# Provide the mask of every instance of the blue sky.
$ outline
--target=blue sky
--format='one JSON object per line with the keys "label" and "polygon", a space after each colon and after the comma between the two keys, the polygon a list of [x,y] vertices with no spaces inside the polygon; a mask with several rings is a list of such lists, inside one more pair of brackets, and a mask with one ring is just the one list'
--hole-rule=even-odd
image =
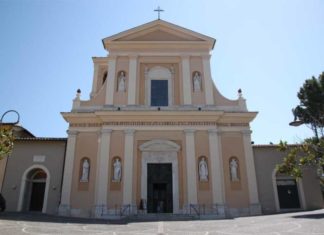
{"label": "blue sky", "polygon": [[161,14],[162,19],[217,39],[211,62],[212,74],[215,84],[222,94],[231,99],[237,98],[237,90],[241,88],[250,111],[259,111],[258,117],[252,123],[252,139],[258,144],[277,143],[281,138],[293,144],[313,134],[307,127],[292,127],[287,124],[293,119],[291,109],[299,103],[296,95],[304,80],[313,76],[318,76],[324,69],[324,0],[273,0],[269,1],[249,0],[241,1],[195,0],[140,0],[134,1],[116,0],[0,0],[0,115],[9,109],[16,109],[21,115],[21,124],[37,136],[65,137],[68,126],[59,113],[70,110],[75,93],[79,87],[82,91],[82,99],[88,99],[92,83],[93,69],[91,56],[106,56],[100,39],[156,19],[157,15],[153,10],[159,5],[166,11]]}

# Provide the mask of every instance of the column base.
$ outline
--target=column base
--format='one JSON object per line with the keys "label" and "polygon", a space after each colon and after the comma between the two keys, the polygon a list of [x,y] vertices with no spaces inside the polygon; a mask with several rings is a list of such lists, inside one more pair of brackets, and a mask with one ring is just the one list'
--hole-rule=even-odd
{"label": "column base", "polygon": [[58,215],[63,216],[70,216],[70,205],[66,204],[60,204],[60,205],[58,209]]}
{"label": "column base", "polygon": [[258,203],[254,203],[256,204],[250,204],[249,210],[250,208],[250,215],[260,215],[262,214],[261,205]]}
{"label": "column base", "polygon": [[223,204],[216,204],[217,212],[217,213],[219,217],[224,218],[226,217],[226,206]]}
{"label": "column base", "polygon": [[108,210],[107,209],[107,205],[102,204],[100,205],[95,205],[93,209],[93,213],[92,213],[94,218],[100,218],[107,214]]}

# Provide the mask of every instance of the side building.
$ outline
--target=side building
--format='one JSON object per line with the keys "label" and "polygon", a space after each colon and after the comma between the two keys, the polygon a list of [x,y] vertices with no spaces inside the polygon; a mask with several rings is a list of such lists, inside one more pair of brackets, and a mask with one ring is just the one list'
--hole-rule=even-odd
{"label": "side building", "polygon": [[13,153],[9,156],[0,160],[0,191],[6,201],[6,211],[38,211],[50,214],[57,214],[60,200],[64,160],[66,145],[66,138],[40,138],[33,135],[25,129],[19,126],[14,126],[14,133],[15,137]]}

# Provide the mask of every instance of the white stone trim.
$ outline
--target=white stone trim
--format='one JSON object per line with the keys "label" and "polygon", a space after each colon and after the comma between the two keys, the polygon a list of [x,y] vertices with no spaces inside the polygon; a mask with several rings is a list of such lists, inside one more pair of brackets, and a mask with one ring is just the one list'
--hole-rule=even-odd
{"label": "white stone trim", "polygon": [[107,72],[108,74],[106,82],[106,93],[105,104],[112,105],[113,103],[115,87],[116,65],[116,57],[111,55],[107,58],[109,59],[108,64],[108,68]]}
{"label": "white stone trim", "polygon": [[168,82],[168,106],[172,106],[173,104],[173,93],[174,81],[173,83],[174,78],[174,74],[168,68],[160,66],[154,66],[149,70],[145,72],[145,88],[146,94],[145,92],[146,97],[145,101],[147,106],[151,106],[151,80],[167,80]]}
{"label": "white stone trim", "polygon": [[186,161],[186,165],[187,185],[187,196],[188,204],[197,204],[198,200],[197,199],[197,165],[195,155],[195,130],[191,129],[186,129],[184,130],[185,134],[185,143],[186,149],[185,147]]}
{"label": "white stone trim", "polygon": [[[95,213],[95,217],[99,217],[103,216],[101,214],[102,210],[107,210],[107,198],[108,186],[109,168],[109,164],[110,142],[110,138],[112,130],[110,129],[102,128],[100,136],[98,140],[98,150],[99,148],[97,159],[97,166],[95,189],[95,209],[96,207]],[[98,206],[100,209],[100,211],[97,210]]]}
{"label": "white stone trim", "polygon": [[20,191],[18,203],[17,211],[22,211],[24,195],[25,195],[26,185],[27,175],[30,171],[35,169],[39,169],[43,170],[46,174],[47,175],[46,180],[46,184],[45,188],[43,205],[42,209],[42,213],[46,213],[47,212],[48,196],[50,185],[50,178],[51,178],[49,170],[44,166],[43,165],[35,164],[25,170],[22,177]]}
{"label": "white stone trim", "polygon": [[[295,180],[293,177],[289,176],[281,176],[277,177],[276,174],[277,174],[276,167],[272,172],[272,182],[274,195],[276,211],[279,212],[281,212],[279,199],[277,187],[277,179],[286,180]],[[301,208],[301,209],[306,210],[305,194],[304,192],[302,180],[298,180],[300,181],[296,181],[298,192],[299,200]],[[297,207],[296,209],[298,209]]]}
{"label": "white stone trim", "polygon": [[122,172],[123,172],[122,178],[123,184],[123,205],[132,204],[133,188],[133,165],[134,155],[133,157],[134,151],[134,134],[135,130],[128,129],[124,131],[125,133],[125,140],[124,155],[124,159]]}
{"label": "white stone trim", "polygon": [[[186,129],[192,129],[198,131],[207,131],[211,129],[211,128],[215,128],[215,125],[211,125],[191,126],[140,126],[111,126],[110,124],[109,129],[110,129],[118,131],[123,131],[131,128],[136,131],[142,131],[151,130],[152,132],[152,129],[156,131],[170,131],[168,130],[177,131],[183,131]],[[218,127],[218,130],[222,132],[228,132],[226,133],[235,132],[240,132],[246,129],[246,127]],[[100,128],[88,127],[71,127],[70,130],[75,130],[79,132],[89,133],[90,132],[96,132],[100,130]]]}
{"label": "white stone trim", "polygon": [[191,86],[192,80],[191,82],[190,65],[190,57],[186,55],[181,57],[182,71],[182,79],[183,95],[183,99],[184,105],[188,105],[192,104],[192,99],[191,94],[192,94],[191,90],[192,90]]}
{"label": "white stone trim", "polygon": [[[210,106],[201,104],[199,105],[181,105],[165,106],[161,107],[161,111],[197,111],[199,107],[204,112],[208,111],[229,112],[244,112],[248,111],[246,109],[239,106]],[[92,106],[85,106],[76,108],[73,110],[77,112],[82,111],[92,111],[92,112],[105,110],[106,111],[116,111],[117,107],[122,107],[122,111],[147,111],[156,110],[156,107],[149,107],[146,105],[135,105],[125,106],[121,105],[115,106],[111,105],[109,106],[99,105],[96,105]],[[147,98],[146,96],[145,102],[147,102]]]}
{"label": "white stone trim", "polygon": [[166,140],[159,140],[155,140],[149,141],[145,143],[140,146],[140,150],[142,151],[141,186],[141,199],[147,200],[147,164],[152,163],[172,163],[172,182],[173,204],[173,213],[177,214],[180,212],[179,207],[179,179],[178,160],[177,153],[180,149],[180,146],[173,142]]}
{"label": "white stone trim", "polygon": [[206,104],[209,105],[214,105],[214,103],[213,90],[214,86],[211,75],[210,62],[210,55],[207,55],[203,56],[203,66],[204,76],[205,92]]}
{"label": "white stone trim", "polygon": [[70,203],[70,198],[72,183],[73,169],[75,153],[76,140],[78,132],[74,130],[69,130],[68,133],[68,137],[66,151],[65,158],[64,171],[62,187],[61,200],[59,210],[59,214],[62,215],[69,215]]}
{"label": "white stone trim", "polygon": [[130,56],[129,59],[129,67],[128,86],[128,90],[127,88],[128,94],[128,105],[135,105],[136,94],[136,90],[137,66],[137,56]]}

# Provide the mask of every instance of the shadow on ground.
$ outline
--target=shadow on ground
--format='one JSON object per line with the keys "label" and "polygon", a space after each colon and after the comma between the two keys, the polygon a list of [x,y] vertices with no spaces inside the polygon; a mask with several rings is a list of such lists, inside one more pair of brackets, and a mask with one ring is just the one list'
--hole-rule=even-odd
{"label": "shadow on ground", "polygon": [[184,221],[199,220],[199,218],[185,217],[161,216],[157,216],[142,218],[135,217],[116,219],[101,219],[87,218],[65,217],[61,216],[44,214],[35,212],[0,212],[0,220],[24,221],[40,222],[59,223],[69,223],[74,224],[72,223],[85,224],[112,224],[121,225],[130,223],[143,222],[148,222],[169,221]]}
{"label": "shadow on ground", "polygon": [[317,214],[305,214],[292,216],[292,218],[301,219],[323,219],[324,217],[324,213],[321,213]]}

